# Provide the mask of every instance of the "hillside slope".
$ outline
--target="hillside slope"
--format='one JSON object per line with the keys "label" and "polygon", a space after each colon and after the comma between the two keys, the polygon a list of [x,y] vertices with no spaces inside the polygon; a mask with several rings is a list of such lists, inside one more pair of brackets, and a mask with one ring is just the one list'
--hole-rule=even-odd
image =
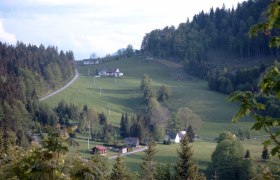
{"label": "hillside slope", "polygon": [[[208,90],[207,82],[186,74],[181,66],[168,62],[163,64],[162,61],[148,61],[141,57],[139,58],[131,58],[108,62],[103,64],[79,67],[80,76],[78,81],[64,91],[45,101],[52,106],[55,106],[61,99],[81,105],[87,104],[90,107],[94,107],[100,112],[104,112],[107,116],[110,122],[118,126],[122,113],[127,113],[131,116],[140,111],[145,111],[145,106],[142,104],[140,88],[140,84],[143,74],[148,74],[153,80],[152,85],[157,88],[161,85],[165,84],[172,88],[172,97],[164,105],[173,112],[177,111],[179,107],[189,107],[200,116],[203,121],[202,128],[199,133],[202,137],[217,137],[220,131],[231,130],[237,131],[240,126],[244,129],[249,128],[250,122],[241,123],[237,125],[233,125],[230,121],[238,106],[227,101],[225,95]],[[96,68],[116,68],[120,68],[120,71],[124,72],[124,77],[120,78],[100,77],[88,76],[88,72],[96,72]]]}
{"label": "hillside slope", "polygon": [[[34,45],[26,45],[23,43],[18,42],[16,46],[0,43],[0,131],[2,131],[4,135],[4,143],[10,140],[15,141],[20,146],[27,146],[29,142],[26,137],[30,138],[31,131],[34,127],[35,122],[40,123],[42,118],[40,116],[39,109],[38,96],[44,94],[49,91],[55,89],[66,82],[73,77],[74,71],[74,56],[72,51],[66,52],[62,51],[58,52],[57,48],[49,46],[47,48],[42,45],[38,47]],[[46,112],[46,108],[41,108],[42,111]]]}

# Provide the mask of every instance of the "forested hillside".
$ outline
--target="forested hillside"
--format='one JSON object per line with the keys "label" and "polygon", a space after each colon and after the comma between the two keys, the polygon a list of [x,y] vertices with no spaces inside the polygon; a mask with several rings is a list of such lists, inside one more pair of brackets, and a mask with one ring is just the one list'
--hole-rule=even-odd
{"label": "forested hillside", "polygon": [[[12,137],[17,136],[16,140],[19,146],[24,140],[27,144],[26,138],[27,132],[31,132],[31,124],[34,128],[34,122],[38,122],[39,111],[47,112],[48,108],[39,108],[38,96],[43,94],[52,89],[56,88],[73,77],[74,73],[74,57],[73,52],[69,51],[69,52],[58,51],[56,47],[45,47],[41,45],[38,47],[34,45],[27,45],[18,42],[16,46],[5,44],[0,42],[0,130],[3,134],[4,142]],[[51,114],[45,113],[45,116],[51,116]],[[44,118],[40,118],[42,121]]]}
{"label": "forested hillside", "polygon": [[156,57],[177,59],[179,61],[199,61],[210,62],[218,58],[223,58],[227,61],[233,58],[245,58],[260,57],[275,56],[277,53],[276,49],[272,49],[267,46],[269,37],[262,35],[255,38],[249,38],[248,32],[251,26],[257,23],[265,20],[265,15],[264,11],[270,1],[271,0],[250,0],[244,2],[236,7],[236,9],[227,9],[223,6],[222,8],[211,9],[208,13],[202,11],[198,14],[194,16],[192,21],[187,20],[187,22],[180,24],[177,29],[173,26],[162,29],[157,29],[147,33],[142,42],[141,50],[145,53]]}
{"label": "forested hillside", "polygon": [[[267,45],[271,36],[278,34],[277,30],[270,31],[255,37],[250,37],[249,32],[251,26],[265,21],[267,16],[265,12],[267,5],[272,1],[268,0],[249,0],[237,5],[236,9],[227,9],[223,6],[222,8],[210,9],[209,13],[201,12],[194,16],[192,21],[188,21],[180,24],[177,29],[173,26],[162,29],[157,29],[147,33],[142,42],[141,51],[148,56],[152,56],[160,58],[164,58],[184,64],[186,72],[202,79],[207,80],[209,89],[223,93],[228,94],[238,90],[245,91],[249,90],[256,92],[259,78],[265,71],[268,65],[272,64],[273,60],[279,55],[279,49]],[[264,98],[259,100],[267,105],[266,114],[274,117],[280,115],[280,104],[273,99]]]}

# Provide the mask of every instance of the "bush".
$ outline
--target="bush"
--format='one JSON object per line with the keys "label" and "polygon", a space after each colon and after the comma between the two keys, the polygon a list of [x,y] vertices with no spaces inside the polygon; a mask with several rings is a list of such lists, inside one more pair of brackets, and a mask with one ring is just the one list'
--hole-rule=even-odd
{"label": "bush", "polygon": [[168,140],[163,140],[163,144],[168,145],[172,144],[171,143],[170,139]]}

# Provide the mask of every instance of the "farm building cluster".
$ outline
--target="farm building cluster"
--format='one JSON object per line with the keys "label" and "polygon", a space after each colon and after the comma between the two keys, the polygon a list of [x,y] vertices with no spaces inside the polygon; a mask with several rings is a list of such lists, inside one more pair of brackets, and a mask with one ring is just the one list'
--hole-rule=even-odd
{"label": "farm building cluster", "polygon": [[115,77],[121,77],[125,74],[122,72],[121,72],[119,68],[116,68],[112,69],[106,69],[98,70],[97,73],[98,76],[102,76]]}
{"label": "farm building cluster", "polygon": [[127,153],[128,152],[128,148],[135,148],[139,147],[139,139],[136,137],[129,137],[124,139],[124,146],[119,146],[107,147],[100,145],[96,145],[96,146],[92,148],[92,152],[93,154],[98,153],[102,154],[100,155],[105,155],[107,154],[107,150],[110,149],[112,151],[117,152],[121,154]]}

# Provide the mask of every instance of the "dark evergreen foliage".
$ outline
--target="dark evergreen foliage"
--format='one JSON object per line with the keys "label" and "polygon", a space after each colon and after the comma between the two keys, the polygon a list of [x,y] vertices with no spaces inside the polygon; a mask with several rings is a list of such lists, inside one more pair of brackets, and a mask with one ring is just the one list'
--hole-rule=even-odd
{"label": "dark evergreen foliage", "polygon": [[155,154],[157,153],[156,147],[156,143],[152,140],[151,140],[148,145],[148,148],[143,152],[145,153],[141,160],[143,160],[141,165],[142,173],[142,179],[149,180],[155,180],[156,170],[156,162],[154,158],[155,158]]}
{"label": "dark evergreen foliage", "polygon": [[32,125],[32,121],[38,121],[44,124],[53,124],[58,121],[56,115],[48,110],[50,109],[42,106],[45,105],[39,105],[38,96],[44,94],[51,89],[56,88],[74,76],[74,56],[72,51],[66,52],[66,53],[62,51],[58,52],[57,48],[50,46],[45,48],[42,44],[38,47],[34,45],[26,45],[20,42],[18,42],[15,46],[6,44],[0,42],[0,126],[5,134],[4,138],[8,138],[10,130],[16,133],[17,139],[17,144],[21,146],[26,146],[28,141],[27,131],[30,135],[30,129]]}
{"label": "dark evergreen foliage", "polygon": [[250,150],[246,150],[246,152],[244,158],[247,159],[251,159],[251,155]]}
{"label": "dark evergreen foliage", "polygon": [[195,137],[195,133],[191,125],[189,125],[187,129],[187,132],[186,132],[188,136],[189,140],[190,143],[194,142]]}
{"label": "dark evergreen foliage", "polygon": [[269,152],[267,147],[264,147],[262,153],[261,157],[262,157],[263,160],[267,161],[270,157]]}
{"label": "dark evergreen foliage", "polygon": [[197,163],[193,160],[193,152],[192,147],[190,144],[188,136],[186,135],[182,141],[180,145],[180,148],[177,152],[179,159],[175,167],[175,178],[179,180],[191,179],[196,180],[200,179],[204,179],[202,175],[198,172],[198,167]]}
{"label": "dark evergreen foliage", "polygon": [[124,114],[122,114],[120,124],[120,136],[123,138],[127,137],[126,130],[127,129],[126,126],[128,126],[128,122],[125,122],[125,119]]}
{"label": "dark evergreen foliage", "polygon": [[[267,47],[268,37],[264,36],[260,36],[253,39],[250,39],[248,35],[248,31],[251,26],[263,20],[262,14],[270,1],[271,0],[249,0],[238,4],[236,9],[227,9],[223,6],[222,8],[210,9],[210,12],[206,13],[202,11],[198,14],[194,16],[192,21],[187,20],[185,23],[181,23],[176,29],[174,26],[154,30],[149,33],[147,33],[143,39],[141,47],[142,52],[156,57],[176,59],[180,61],[184,61],[191,66],[195,65],[197,63],[202,65],[207,64],[206,61],[211,60],[212,57],[220,57],[224,59],[233,58],[238,58],[275,56],[277,53],[276,49],[271,49]],[[206,72],[204,71],[193,71],[196,73]],[[199,70],[196,67],[195,70]]]}
{"label": "dark evergreen foliage", "polygon": [[112,180],[129,180],[133,179],[133,177],[129,170],[127,168],[123,160],[119,155],[116,159],[116,163],[114,164],[110,178]]}
{"label": "dark evergreen foliage", "polygon": [[157,164],[155,178],[157,180],[170,180],[174,179],[172,172],[172,167],[169,161],[168,163],[164,164]]}
{"label": "dark evergreen foliage", "polygon": [[75,121],[79,120],[79,113],[78,106],[77,106],[73,104],[72,103],[68,104],[63,100],[62,100],[58,103],[57,107],[54,108],[54,110],[58,116],[59,122],[61,125],[65,125],[69,126],[70,125],[69,120],[75,120]]}
{"label": "dark evergreen foliage", "polygon": [[107,117],[106,116],[103,112],[99,114],[99,122],[102,126],[103,125],[107,124]]}

